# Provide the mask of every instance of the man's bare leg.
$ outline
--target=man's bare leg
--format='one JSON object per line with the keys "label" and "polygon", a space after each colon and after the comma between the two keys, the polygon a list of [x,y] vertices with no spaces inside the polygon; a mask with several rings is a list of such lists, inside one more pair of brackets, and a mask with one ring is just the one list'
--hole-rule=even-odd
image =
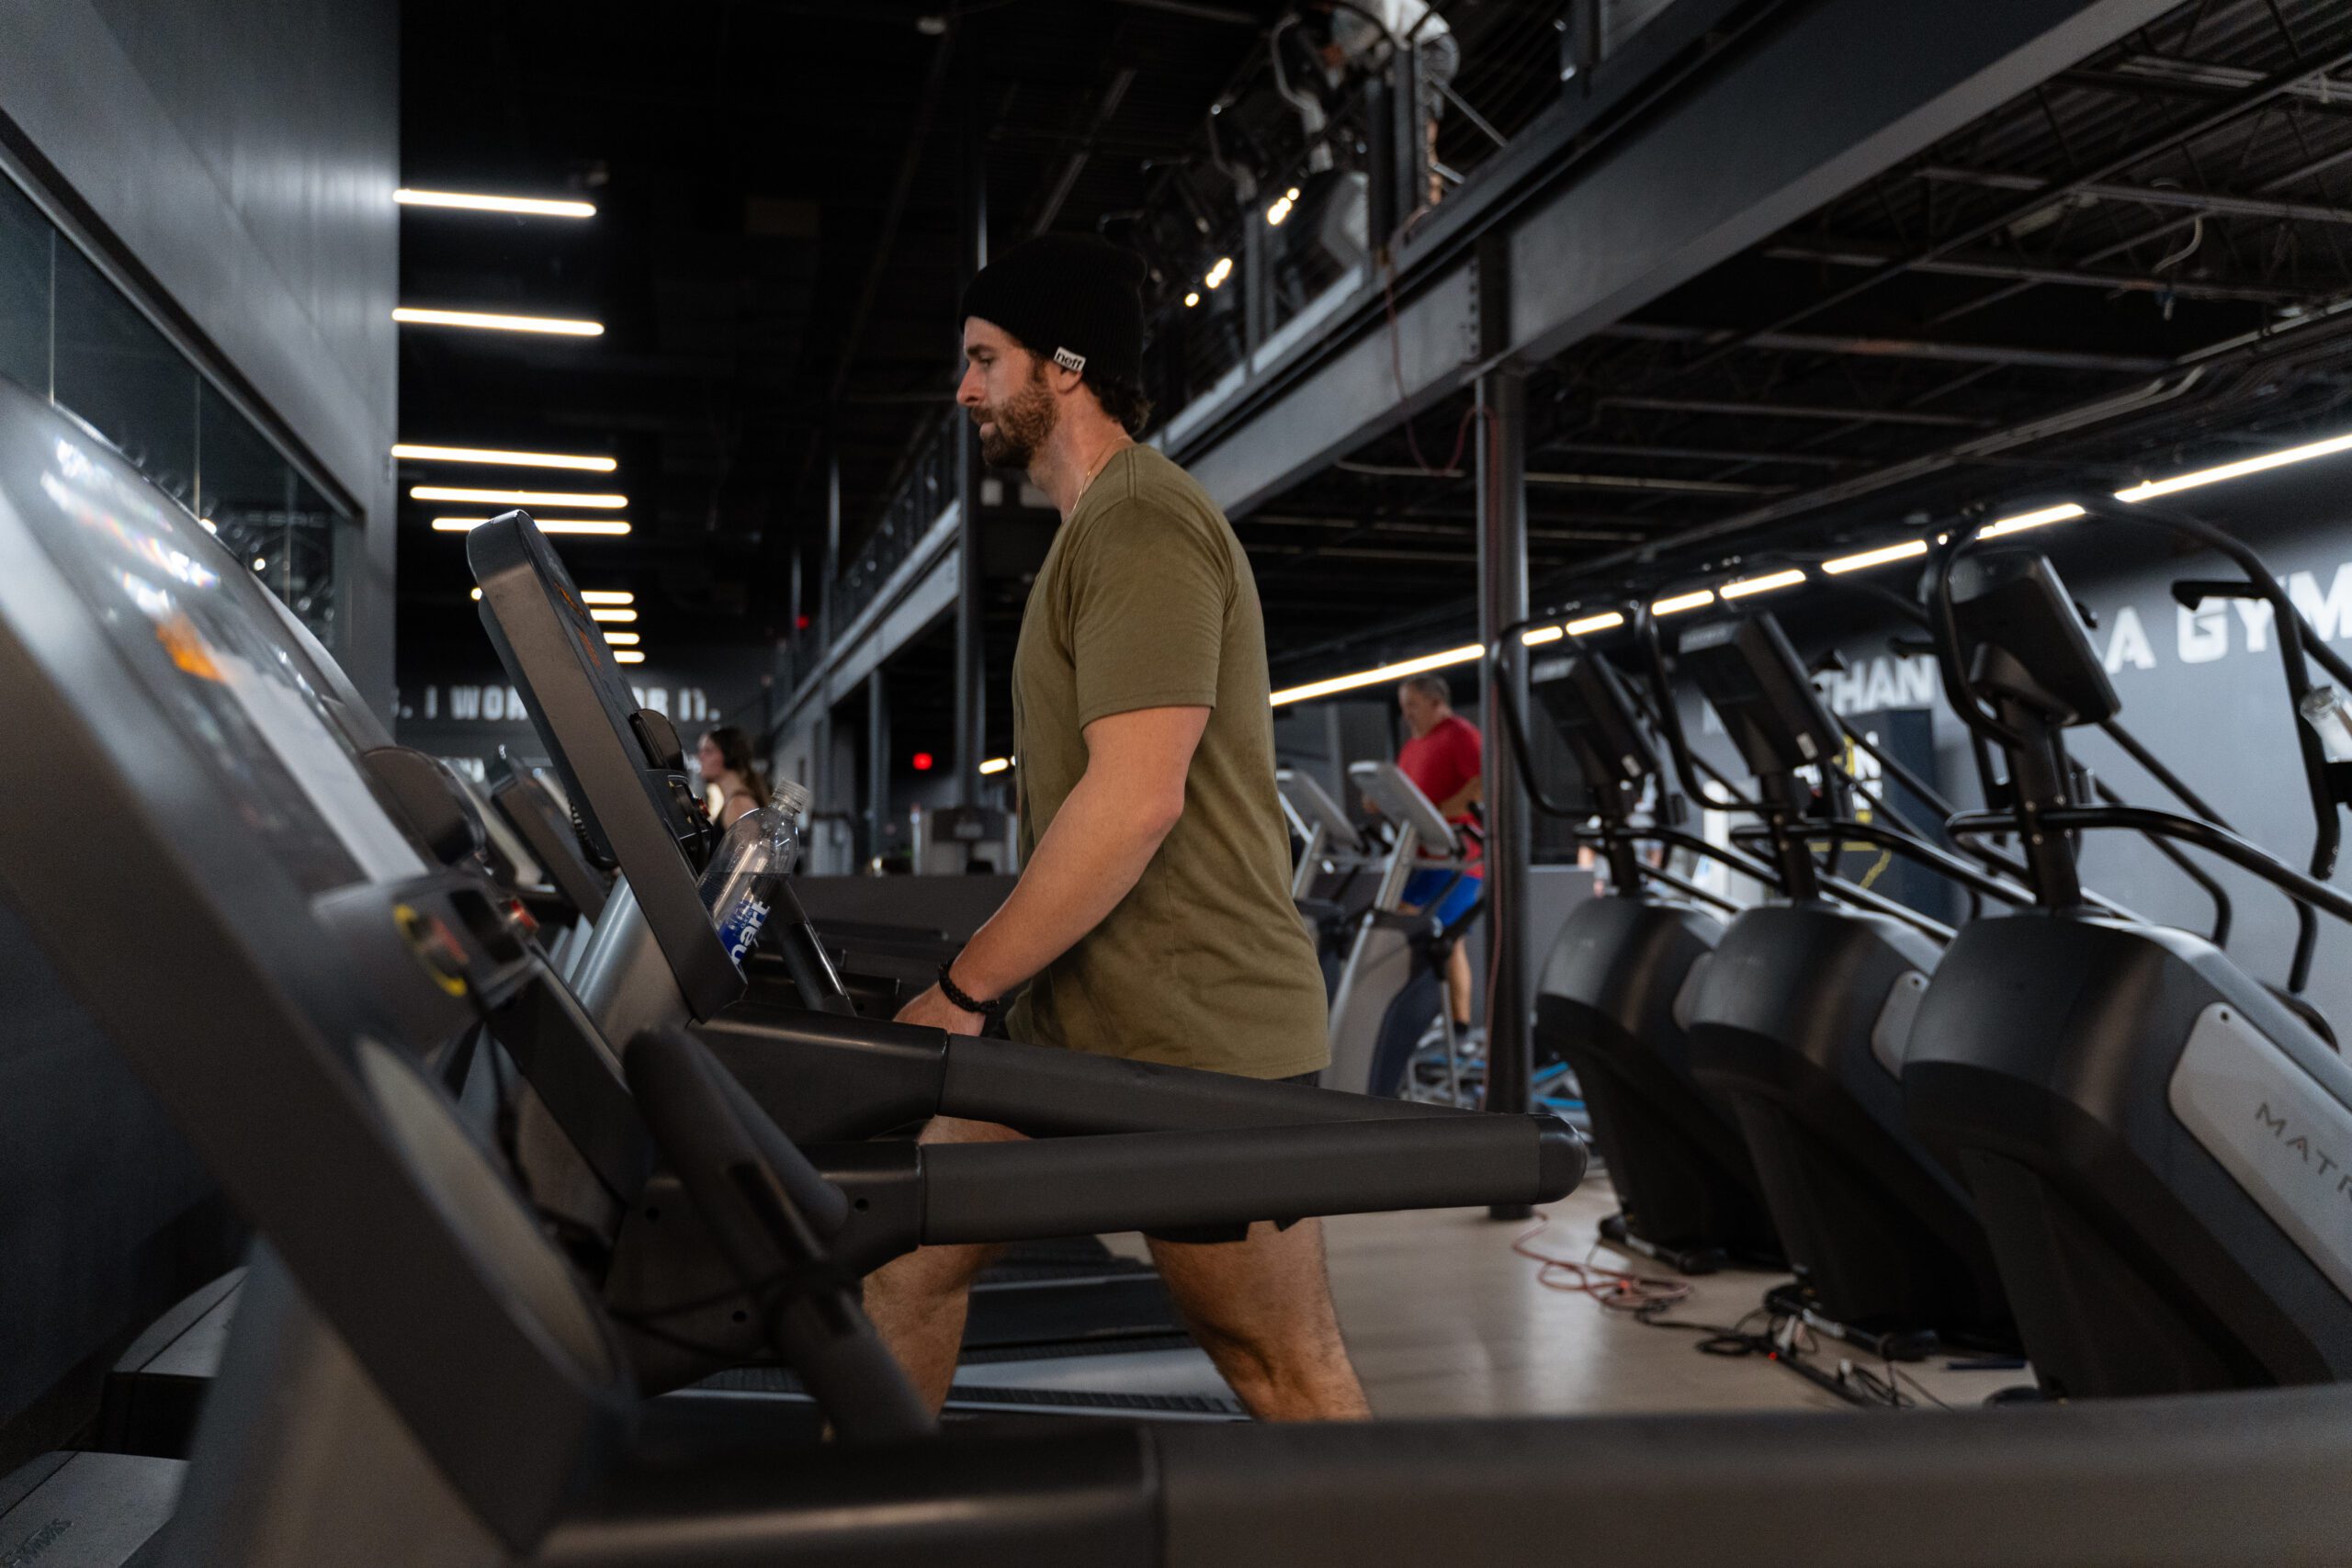
{"label": "man's bare leg", "polygon": [[1453,945],[1447,962],[1446,982],[1451,1015],[1459,1032],[1472,1023],[1472,975],[1466,943],[1458,939]]}
{"label": "man's bare leg", "polygon": [[1369,1407],[1344,1346],[1330,1295],[1320,1221],[1308,1219],[1282,1231],[1267,1222],[1252,1225],[1246,1240],[1218,1244],[1189,1244],[1148,1238],[1159,1273],[1196,1339],[1253,1416],[1261,1420],[1361,1419],[1370,1416]]}
{"label": "man's bare leg", "polygon": [[[972,1281],[1004,1249],[990,1245],[928,1246],[889,1262],[865,1278],[863,1295],[866,1313],[931,1409],[937,1413],[947,1397],[959,1358]],[[999,1124],[934,1117],[919,1137],[920,1144],[966,1144],[1020,1140],[1024,1135]]]}

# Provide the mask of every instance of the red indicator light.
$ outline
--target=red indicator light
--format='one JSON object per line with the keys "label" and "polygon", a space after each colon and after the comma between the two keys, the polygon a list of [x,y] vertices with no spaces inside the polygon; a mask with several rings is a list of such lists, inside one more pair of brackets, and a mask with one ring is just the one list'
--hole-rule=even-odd
{"label": "red indicator light", "polygon": [[934,756],[927,751],[919,751],[912,754],[911,764],[914,770],[920,772],[927,772],[932,770],[934,764]]}

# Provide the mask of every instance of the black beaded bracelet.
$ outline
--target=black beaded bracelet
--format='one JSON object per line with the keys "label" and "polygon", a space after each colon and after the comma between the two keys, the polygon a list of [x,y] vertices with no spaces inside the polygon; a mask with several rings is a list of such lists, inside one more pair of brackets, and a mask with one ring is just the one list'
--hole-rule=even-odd
{"label": "black beaded bracelet", "polygon": [[939,965],[938,985],[943,994],[949,1002],[960,1010],[991,1021],[998,1019],[1003,1013],[1005,1005],[1001,999],[984,1002],[974,999],[954,982],[951,976],[953,959]]}

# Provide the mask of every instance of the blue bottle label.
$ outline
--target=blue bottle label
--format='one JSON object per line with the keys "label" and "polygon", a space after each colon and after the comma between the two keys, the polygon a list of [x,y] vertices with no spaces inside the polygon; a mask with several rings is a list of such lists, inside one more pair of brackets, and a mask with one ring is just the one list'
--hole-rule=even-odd
{"label": "blue bottle label", "polygon": [[770,912],[770,905],[759,897],[757,888],[746,889],[719,926],[719,935],[730,956],[740,966],[754,945]]}

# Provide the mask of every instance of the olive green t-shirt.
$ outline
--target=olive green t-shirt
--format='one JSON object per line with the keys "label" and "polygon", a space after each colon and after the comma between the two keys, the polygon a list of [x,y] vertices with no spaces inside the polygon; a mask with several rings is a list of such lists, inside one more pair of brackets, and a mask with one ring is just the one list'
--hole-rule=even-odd
{"label": "olive green t-shirt", "polygon": [[1177,464],[1140,445],[1114,455],[1057,535],[1028,597],[1012,677],[1023,860],[1025,863],[1088,765],[1084,727],[1107,716],[1153,707],[1205,705],[1213,709],[1186,775],[1184,810],[1132,890],[1097,927],[1033,979],[1008,1020],[1015,1040],[1270,1079],[1317,1071],[1329,1063],[1325,990],[1313,946],[1290,896],[1290,852],[1278,797],[1262,612],[1252,572],[1231,526],[1206,494]]}

